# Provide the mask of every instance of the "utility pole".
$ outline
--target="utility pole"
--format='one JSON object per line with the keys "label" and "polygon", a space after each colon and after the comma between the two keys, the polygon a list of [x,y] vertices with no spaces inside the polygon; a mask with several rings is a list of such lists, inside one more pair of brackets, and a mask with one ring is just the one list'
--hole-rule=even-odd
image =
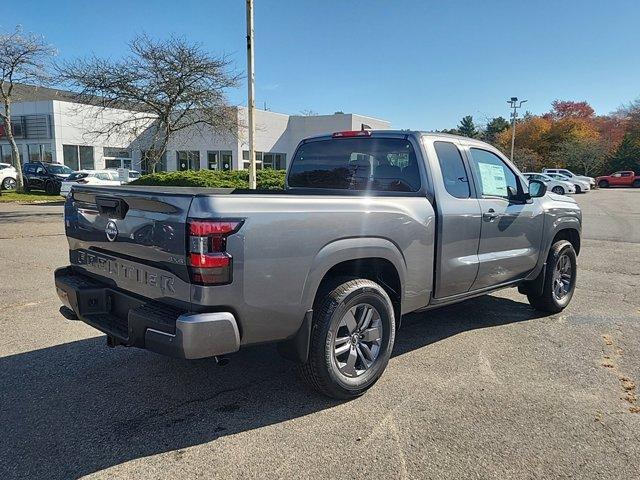
{"label": "utility pole", "polygon": [[511,154],[510,159],[513,163],[514,159],[515,136],[517,115],[517,110],[521,107],[523,103],[527,102],[527,100],[523,100],[518,103],[518,97],[511,97],[507,102],[513,110],[511,114],[512,124],[512,133],[511,150]]}
{"label": "utility pole", "polygon": [[253,46],[254,30],[253,7],[253,0],[246,0],[247,34],[247,53],[248,97],[248,107],[249,163],[249,189],[256,189],[257,184],[256,177],[256,168],[254,140],[255,134],[255,92],[254,85],[255,81],[254,64],[254,51]]}

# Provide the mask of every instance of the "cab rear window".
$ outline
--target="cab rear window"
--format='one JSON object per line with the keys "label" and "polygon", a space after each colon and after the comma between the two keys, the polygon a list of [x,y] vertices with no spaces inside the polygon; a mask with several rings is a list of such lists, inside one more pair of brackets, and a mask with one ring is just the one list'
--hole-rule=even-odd
{"label": "cab rear window", "polygon": [[301,145],[293,158],[288,177],[288,183],[290,187],[304,188],[406,192],[417,192],[420,188],[420,177],[416,154],[411,143],[405,139],[387,138],[341,138],[309,142]]}

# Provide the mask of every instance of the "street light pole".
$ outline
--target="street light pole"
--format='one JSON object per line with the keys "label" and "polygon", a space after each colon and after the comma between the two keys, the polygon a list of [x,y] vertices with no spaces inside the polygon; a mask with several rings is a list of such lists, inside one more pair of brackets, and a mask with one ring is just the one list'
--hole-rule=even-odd
{"label": "street light pole", "polygon": [[512,124],[512,131],[511,152],[510,159],[513,163],[514,157],[515,137],[517,114],[517,110],[521,107],[523,103],[527,102],[527,100],[523,100],[518,103],[518,97],[511,97],[507,102],[513,110],[511,114]]}
{"label": "street light pole", "polygon": [[248,112],[249,170],[249,189],[256,189],[257,184],[256,177],[256,168],[254,140],[255,132],[255,92],[254,85],[255,81],[254,66],[254,52],[253,45],[254,31],[253,8],[253,0],[246,0],[247,34],[247,52]]}

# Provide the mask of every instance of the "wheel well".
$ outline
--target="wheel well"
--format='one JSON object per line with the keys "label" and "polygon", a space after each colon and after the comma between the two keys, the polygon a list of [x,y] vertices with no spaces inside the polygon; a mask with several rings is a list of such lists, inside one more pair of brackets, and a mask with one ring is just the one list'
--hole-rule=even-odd
{"label": "wheel well", "polygon": [[581,245],[580,236],[577,230],[572,228],[570,229],[564,229],[557,232],[552,242],[552,246],[556,242],[560,240],[567,240],[572,244],[577,256],[579,254]]}
{"label": "wheel well", "polygon": [[325,274],[317,290],[318,293],[322,292],[332,283],[334,279],[341,277],[354,277],[368,279],[381,285],[385,290],[389,296],[394,306],[394,311],[396,319],[396,323],[400,323],[401,309],[401,288],[400,278],[397,270],[391,262],[382,258],[363,258],[346,261],[336,264]]}

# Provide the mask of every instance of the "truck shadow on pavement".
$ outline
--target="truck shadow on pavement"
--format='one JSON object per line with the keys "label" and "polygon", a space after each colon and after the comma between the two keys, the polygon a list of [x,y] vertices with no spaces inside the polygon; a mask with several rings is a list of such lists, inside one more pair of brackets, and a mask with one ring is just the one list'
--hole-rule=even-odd
{"label": "truck shadow on pavement", "polygon": [[[229,365],[217,368],[213,360],[187,361],[174,360],[136,349],[107,349],[104,337],[96,337],[11,356],[0,358],[0,398],[2,425],[0,448],[0,478],[76,478],[139,458],[210,442],[222,436],[259,428],[328,409],[340,403],[319,396],[305,388],[296,377],[293,364],[279,357],[274,346],[254,347],[233,356]],[[470,300],[454,306],[406,317],[396,339],[395,357],[465,331],[530,320],[541,316],[525,303],[489,296]]]}

